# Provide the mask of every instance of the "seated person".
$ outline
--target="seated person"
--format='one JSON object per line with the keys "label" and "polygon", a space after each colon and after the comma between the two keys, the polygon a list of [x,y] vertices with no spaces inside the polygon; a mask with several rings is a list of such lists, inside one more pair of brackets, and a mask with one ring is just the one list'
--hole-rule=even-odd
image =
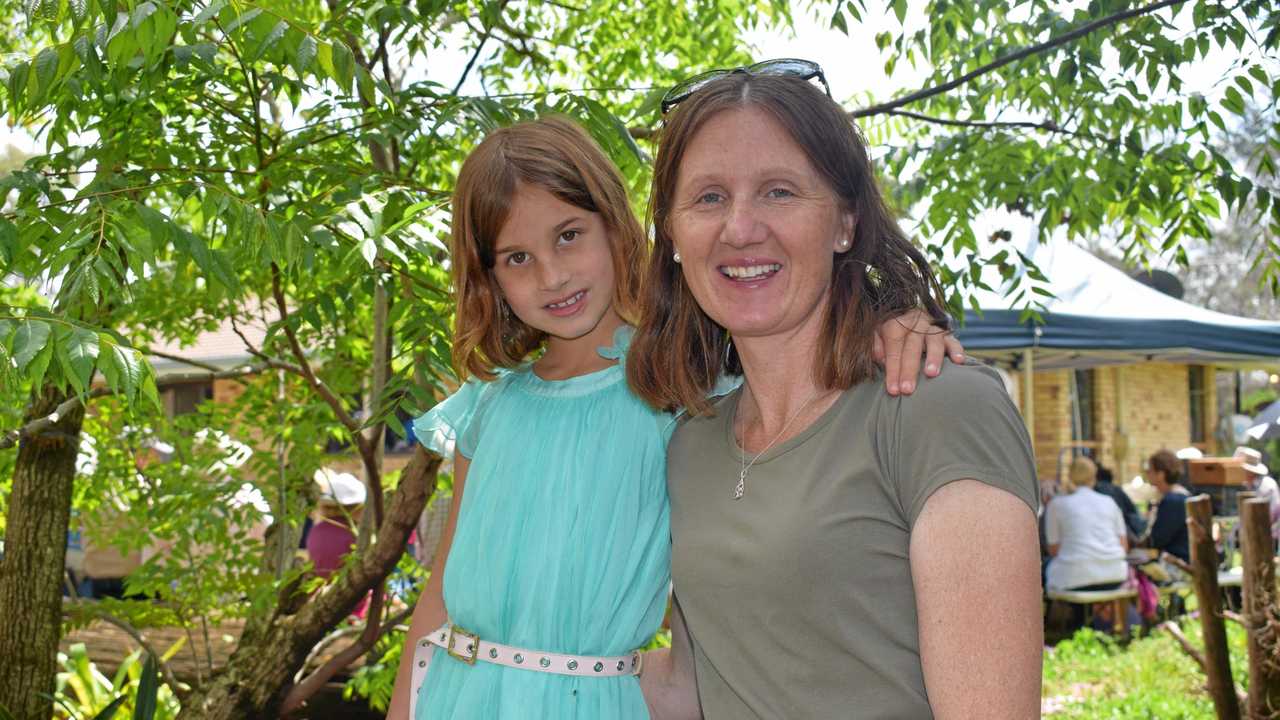
{"label": "seated person", "polygon": [[1155,518],[1151,521],[1146,541],[1149,547],[1160,552],[1166,552],[1189,563],[1189,538],[1186,523],[1186,501],[1190,493],[1181,483],[1181,463],[1171,451],[1163,449],[1150,456],[1143,475],[1160,497],[1155,510]]}
{"label": "seated person", "polygon": [[1097,468],[1089,458],[1079,457],[1072,462],[1065,487],[1070,493],[1056,498],[1047,506],[1045,528],[1051,559],[1046,571],[1046,587],[1051,590],[1108,590],[1118,588],[1128,577],[1126,554],[1128,545],[1124,520],[1119,509],[1111,498],[1094,490]]}
{"label": "seated person", "polygon": [[1097,481],[1094,490],[1113,499],[1120,510],[1125,523],[1130,543],[1134,543],[1146,532],[1146,523],[1143,517],[1128,494],[1113,482],[1113,474],[1110,469],[1100,466],[1097,470]]}

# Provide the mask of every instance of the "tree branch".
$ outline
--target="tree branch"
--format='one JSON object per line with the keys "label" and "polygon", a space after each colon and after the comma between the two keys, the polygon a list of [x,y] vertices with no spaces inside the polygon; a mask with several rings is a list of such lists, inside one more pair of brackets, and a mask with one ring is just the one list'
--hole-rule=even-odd
{"label": "tree branch", "polygon": [[273,296],[280,316],[280,322],[296,364],[297,371],[330,406],[339,420],[350,431],[357,448],[363,456],[370,450],[368,441],[360,431],[361,427],[359,422],[349,414],[342,402],[314,372],[294,331],[289,324],[289,314],[281,282],[279,266],[273,262],[271,266]]}
{"label": "tree branch", "polygon": [[911,111],[894,109],[886,111],[886,114],[908,118],[930,123],[948,126],[988,129],[1014,128],[1042,130],[1048,132],[1059,133],[1090,140],[1116,145],[1118,141],[1064,128],[1050,119],[1042,122],[1026,121],[1002,121],[968,120],[944,118]]}
{"label": "tree branch", "polygon": [[385,587],[381,585],[374,589],[372,600],[367,610],[365,627],[360,637],[328,660],[303,681],[294,685],[288,692],[282,705],[281,714],[287,717],[300,707],[305,700],[313,695],[339,671],[345,668],[372,648],[380,636],[380,619],[385,598]]}
{"label": "tree branch", "polygon": [[[12,447],[22,440],[34,437],[49,429],[68,413],[80,406],[82,402],[81,397],[75,396],[59,404],[52,413],[32,421],[20,428],[6,432],[0,439],[0,450],[4,450]],[[167,379],[182,382],[187,381],[224,379],[240,377],[261,372],[261,366],[245,366],[236,368],[214,372],[184,373],[167,376]],[[90,390],[83,399],[87,400],[114,394],[115,391],[105,387],[98,387]]]}
{"label": "tree branch", "polygon": [[887,113],[903,106],[947,92],[1008,64],[1068,43],[1102,28],[1122,22],[1131,18],[1151,13],[1167,7],[1182,4],[1187,0],[1158,0],[1157,2],[1115,13],[1038,44],[1012,52],[959,77],[936,86],[919,90],[894,100],[853,111],[851,115],[854,119]]}

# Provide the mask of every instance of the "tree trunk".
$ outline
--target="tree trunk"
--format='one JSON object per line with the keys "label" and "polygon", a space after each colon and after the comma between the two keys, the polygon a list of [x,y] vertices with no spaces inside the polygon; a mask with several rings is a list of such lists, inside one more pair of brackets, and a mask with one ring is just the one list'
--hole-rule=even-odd
{"label": "tree trunk", "polygon": [[1243,561],[1242,605],[1248,642],[1249,681],[1248,692],[1248,717],[1252,720],[1270,719],[1280,715],[1280,659],[1277,655],[1277,624],[1275,567],[1273,561],[1275,554],[1271,532],[1270,507],[1266,499],[1254,499],[1240,504],[1240,532]]}
{"label": "tree trunk", "polygon": [[[215,675],[205,687],[196,689],[183,705],[180,720],[237,720],[241,718],[277,717],[295,676],[313,647],[346,616],[370,589],[379,585],[392,570],[403,553],[409,535],[435,487],[435,474],[442,459],[418,447],[413,459],[404,470],[381,529],[358,563],[345,571],[291,614],[281,611],[260,629],[247,629],[226,666]],[[296,603],[284,602],[286,609]]]}
{"label": "tree trunk", "polygon": [[[0,681],[0,702],[19,720],[47,720],[53,715],[50,697],[55,689],[56,655],[61,634],[63,578],[67,535],[75,475],[75,466],[84,411],[80,405],[47,430],[20,442],[6,520],[4,554],[0,561]],[[69,397],[49,385],[34,393],[23,424],[48,415]]]}
{"label": "tree trunk", "polygon": [[1240,704],[1231,674],[1229,653],[1217,575],[1217,553],[1211,533],[1212,519],[1211,499],[1206,495],[1198,495],[1186,501],[1188,531],[1190,540],[1191,564],[1194,570],[1193,582],[1199,605],[1199,616],[1203,632],[1205,667],[1209,691],[1219,720],[1237,720],[1241,717]]}

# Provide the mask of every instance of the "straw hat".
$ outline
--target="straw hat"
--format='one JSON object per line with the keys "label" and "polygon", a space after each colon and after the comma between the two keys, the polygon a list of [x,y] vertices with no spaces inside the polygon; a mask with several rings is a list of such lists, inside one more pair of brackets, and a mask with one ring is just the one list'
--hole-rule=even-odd
{"label": "straw hat", "polygon": [[1243,466],[1246,471],[1255,474],[1264,476],[1270,474],[1267,466],[1262,463],[1262,457],[1260,451],[1245,446],[1241,446],[1236,448],[1233,455],[1233,459],[1243,461]]}

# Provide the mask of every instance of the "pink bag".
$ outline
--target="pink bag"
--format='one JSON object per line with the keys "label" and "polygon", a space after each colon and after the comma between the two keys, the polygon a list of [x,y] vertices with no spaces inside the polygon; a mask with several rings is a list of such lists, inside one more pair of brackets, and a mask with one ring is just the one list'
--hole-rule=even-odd
{"label": "pink bag", "polygon": [[1136,585],[1138,597],[1138,609],[1141,616],[1148,621],[1155,621],[1159,596],[1154,582],[1144,573],[1131,566],[1130,571],[1130,582]]}

